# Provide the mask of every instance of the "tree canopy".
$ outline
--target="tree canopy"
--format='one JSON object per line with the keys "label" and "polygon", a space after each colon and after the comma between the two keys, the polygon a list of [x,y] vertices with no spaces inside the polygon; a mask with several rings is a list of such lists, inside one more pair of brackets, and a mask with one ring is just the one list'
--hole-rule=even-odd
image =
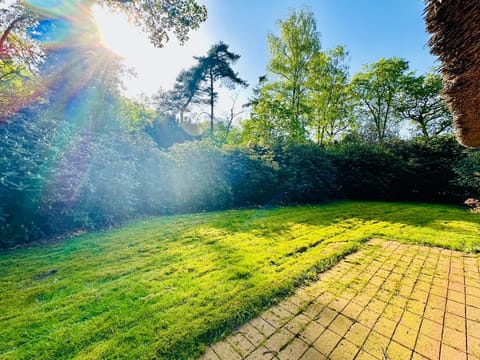
{"label": "tree canopy", "polygon": [[452,130],[452,116],[440,94],[443,87],[443,81],[440,75],[436,73],[429,73],[418,76],[411,74],[407,75],[403,80],[403,84],[398,101],[397,109],[402,117],[411,121],[414,126],[416,131],[424,138],[430,138]]}
{"label": "tree canopy", "polygon": [[383,58],[374,63],[364,66],[363,70],[355,75],[352,80],[350,87],[353,96],[358,100],[357,109],[364,118],[366,129],[372,133],[376,141],[382,144],[387,138],[392,127],[398,120],[396,102],[398,94],[403,84],[403,78],[408,69],[408,62],[403,59],[395,58],[385,59]]}
{"label": "tree canopy", "polygon": [[[183,44],[188,38],[188,33],[192,30],[196,29],[207,19],[207,10],[204,5],[200,5],[194,0],[174,0],[176,1],[165,0],[98,0],[100,4],[104,4],[112,9],[126,13],[132,21],[148,34],[152,44],[158,47],[163,47],[170,37],[169,33],[172,32]],[[86,0],[91,4],[94,0]]]}

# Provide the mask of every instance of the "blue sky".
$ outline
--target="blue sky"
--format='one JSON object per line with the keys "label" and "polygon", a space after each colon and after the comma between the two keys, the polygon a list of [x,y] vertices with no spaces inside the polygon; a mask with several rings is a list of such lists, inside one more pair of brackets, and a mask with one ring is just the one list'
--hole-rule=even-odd
{"label": "blue sky", "polygon": [[223,40],[242,56],[237,68],[239,72],[251,82],[264,73],[268,57],[266,37],[268,33],[277,31],[276,20],[287,18],[290,8],[299,9],[305,6],[314,12],[317,22],[317,28],[321,34],[321,42],[324,49],[342,45],[348,49],[350,54],[350,65],[352,73],[359,71],[362,64],[371,63],[382,57],[401,57],[408,60],[412,69],[422,72],[428,71],[435,63],[435,58],[430,55],[427,45],[428,38],[422,16],[424,5],[423,0],[319,0],[305,1],[283,0],[203,0],[209,11],[209,18],[204,26],[212,41]]}

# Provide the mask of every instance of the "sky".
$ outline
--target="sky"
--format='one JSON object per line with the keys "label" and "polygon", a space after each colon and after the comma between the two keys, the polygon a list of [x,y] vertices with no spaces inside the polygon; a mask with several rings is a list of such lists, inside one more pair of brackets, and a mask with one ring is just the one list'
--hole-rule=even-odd
{"label": "sky", "polygon": [[[134,98],[141,94],[152,95],[161,87],[167,90],[171,88],[177,75],[181,70],[194,64],[193,56],[205,54],[211,45],[221,40],[229,44],[231,50],[242,56],[234,68],[241,77],[249,82],[250,88],[241,91],[239,102],[247,99],[259,76],[264,75],[269,57],[267,45],[267,33],[277,33],[277,21],[287,17],[290,10],[305,7],[312,10],[317,20],[317,29],[321,35],[322,49],[329,49],[341,44],[349,51],[351,75],[360,70],[363,64],[372,63],[383,57],[400,57],[409,61],[411,69],[424,73],[436,65],[435,59],[429,52],[427,44],[428,38],[423,19],[424,0],[210,0],[197,0],[207,6],[208,18],[197,31],[191,33],[190,39],[182,48],[174,38],[162,49],[154,48],[143,33],[128,23],[126,19],[97,8],[95,13],[105,44],[125,58],[126,65],[135,70],[136,77],[129,76],[125,78],[125,95]],[[226,112],[232,103],[231,97],[226,90],[220,90],[220,112]]]}

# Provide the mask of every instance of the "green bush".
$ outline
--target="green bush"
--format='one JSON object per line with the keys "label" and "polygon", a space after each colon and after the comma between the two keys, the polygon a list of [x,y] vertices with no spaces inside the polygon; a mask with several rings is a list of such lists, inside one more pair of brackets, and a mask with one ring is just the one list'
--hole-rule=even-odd
{"label": "green bush", "polygon": [[176,211],[182,212],[203,211],[228,208],[233,205],[233,196],[231,187],[227,180],[227,175],[224,160],[224,153],[209,140],[186,142],[181,144],[177,144],[170,148],[169,154],[176,164],[172,172],[172,179]]}
{"label": "green bush", "polygon": [[400,180],[398,198],[405,200],[409,200],[435,202],[463,202],[465,199],[465,190],[456,186],[457,178],[456,168],[458,163],[465,157],[465,151],[452,136],[446,136],[433,138],[428,140],[420,139],[397,141],[388,145],[389,150],[399,157],[405,171],[398,175]]}
{"label": "green bush", "polygon": [[336,183],[337,172],[335,167],[325,150],[317,145],[313,144],[289,144],[275,149],[275,161],[279,164],[278,179],[279,192],[278,195],[278,201],[284,203],[317,203],[326,200],[335,196],[337,187]]}
{"label": "green bush", "polygon": [[234,206],[241,206],[264,205],[270,203],[275,196],[277,191],[278,166],[266,156],[258,153],[250,149],[233,148],[224,150],[224,161],[228,184],[232,192]]}
{"label": "green bush", "polygon": [[400,191],[401,181],[406,170],[402,159],[386,149],[378,145],[358,142],[339,144],[330,149],[329,152],[338,171],[338,192],[340,196],[352,199],[381,200],[386,200],[397,199]]}
{"label": "green bush", "polygon": [[467,155],[458,162],[454,169],[456,176],[455,184],[460,196],[464,199],[471,198],[480,199],[480,150],[468,150]]}
{"label": "green bush", "polygon": [[8,246],[30,241],[43,235],[41,224],[37,215],[41,200],[41,193],[45,179],[44,174],[51,157],[51,148],[55,130],[55,124],[49,119],[37,120],[36,113],[42,109],[36,105],[24,109],[8,120],[0,124],[0,204],[2,208],[2,221],[0,221],[0,246]]}

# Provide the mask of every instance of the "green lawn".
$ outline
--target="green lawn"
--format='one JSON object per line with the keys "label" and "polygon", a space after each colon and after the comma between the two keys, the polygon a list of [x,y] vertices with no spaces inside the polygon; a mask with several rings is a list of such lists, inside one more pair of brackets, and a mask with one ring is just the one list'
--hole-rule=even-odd
{"label": "green lawn", "polygon": [[346,254],[355,250],[368,238],[377,237],[439,246],[468,251],[480,250],[480,216],[458,208],[438,205],[360,202],[339,202],[325,205],[281,208],[266,210],[243,210],[165,217],[136,222],[117,230],[84,235],[57,244],[0,252],[0,359],[83,359],[114,358],[137,359],[166,358],[194,358],[200,354],[205,344],[219,338],[235,326],[256,315],[262,309],[291,292],[294,287],[328,267]]}

